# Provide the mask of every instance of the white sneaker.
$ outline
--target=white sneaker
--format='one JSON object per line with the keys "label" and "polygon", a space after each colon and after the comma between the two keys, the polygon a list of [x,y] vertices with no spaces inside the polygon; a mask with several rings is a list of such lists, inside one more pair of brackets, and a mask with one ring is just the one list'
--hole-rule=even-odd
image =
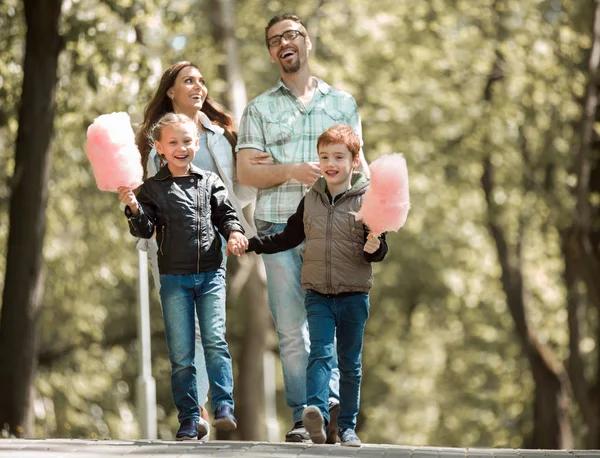
{"label": "white sneaker", "polygon": [[200,417],[198,421],[198,440],[204,441],[208,441],[210,437],[210,425],[204,418]]}

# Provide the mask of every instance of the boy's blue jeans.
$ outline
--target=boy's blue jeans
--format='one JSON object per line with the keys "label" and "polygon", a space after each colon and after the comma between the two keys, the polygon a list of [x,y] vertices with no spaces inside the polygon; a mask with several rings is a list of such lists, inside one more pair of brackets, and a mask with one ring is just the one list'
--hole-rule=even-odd
{"label": "boy's blue jeans", "polygon": [[337,353],[340,376],[340,412],[337,420],[339,429],[356,428],[356,417],[359,409],[360,397],[360,386],[362,374],[362,352],[364,331],[369,312],[369,297],[367,293],[357,293],[325,296],[309,289],[306,293],[305,302],[311,343],[307,369],[307,404],[317,406],[321,411],[325,419],[329,422],[328,400],[329,392],[328,385],[331,375],[335,343],[334,339],[337,335]]}
{"label": "boy's blue jeans", "polygon": [[171,378],[172,391],[174,402],[179,412],[178,417],[180,422],[189,418],[198,419],[200,415],[198,404],[198,397],[196,381],[195,352],[195,324],[194,313],[197,313],[210,387],[211,401],[213,412],[218,406],[225,405],[234,408],[232,363],[225,337],[225,274],[223,268],[212,271],[186,275],[160,275],[160,294],[168,348],[172,371]]}
{"label": "boy's blue jeans", "polygon": [[[267,285],[269,306],[273,316],[277,333],[283,374],[286,400],[287,404],[293,411],[293,421],[297,422],[302,420],[302,413],[307,403],[306,388],[306,370],[310,348],[305,305],[305,293],[301,285],[302,254],[304,243],[297,247],[280,253],[262,255],[267,277]],[[337,400],[339,391],[339,372],[337,368],[337,360],[334,356],[332,363],[333,370],[327,382],[329,387],[327,393],[330,398]],[[254,220],[260,236],[270,235],[282,231],[286,225],[258,220]]]}

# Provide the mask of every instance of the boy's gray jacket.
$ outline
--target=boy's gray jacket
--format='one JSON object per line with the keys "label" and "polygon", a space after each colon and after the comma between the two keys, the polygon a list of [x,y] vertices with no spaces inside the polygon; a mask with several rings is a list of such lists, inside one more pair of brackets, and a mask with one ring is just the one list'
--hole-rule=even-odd
{"label": "boy's gray jacket", "polygon": [[330,203],[325,191],[326,185],[324,178],[320,178],[306,195],[304,199],[304,228],[306,239],[301,277],[302,287],[324,294],[336,294],[348,292],[369,292],[373,282],[371,263],[366,260],[364,255],[365,233],[364,222],[355,220],[355,215],[360,209],[365,193],[369,186],[368,180],[361,174],[355,172],[351,189],[334,203]]}
{"label": "boy's gray jacket", "polygon": [[232,230],[244,232],[224,184],[217,174],[203,170],[191,165],[190,176],[174,177],[166,165],[155,176],[148,179],[144,183],[137,198],[139,203],[139,212],[137,216],[132,215],[129,207],[125,207],[125,213],[128,218],[131,235],[138,237],[149,239],[156,230],[158,249],[158,265],[161,274],[189,274],[209,271],[218,269],[222,263],[221,240],[215,230],[215,226],[227,241]]}

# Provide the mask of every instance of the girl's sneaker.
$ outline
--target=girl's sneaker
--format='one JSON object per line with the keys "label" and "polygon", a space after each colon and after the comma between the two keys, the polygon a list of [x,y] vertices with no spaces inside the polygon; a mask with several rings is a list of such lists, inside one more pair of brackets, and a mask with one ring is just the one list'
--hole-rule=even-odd
{"label": "girl's sneaker", "polygon": [[315,406],[308,406],[303,410],[302,417],[303,423],[313,443],[318,444],[324,444],[326,441],[326,432],[324,422],[324,418],[319,408]]}
{"label": "girl's sneaker", "polygon": [[198,435],[198,421],[194,419],[187,419],[182,421],[178,430],[176,434],[176,440],[178,441],[189,440],[193,440],[197,439]]}
{"label": "girl's sneaker", "polygon": [[199,406],[200,412],[200,417],[198,421],[198,439],[202,441],[208,441],[210,437],[210,425],[207,410],[203,406]]}
{"label": "girl's sneaker", "polygon": [[218,429],[225,430],[235,430],[237,427],[237,421],[234,416],[232,408],[226,405],[223,405],[216,408],[213,422],[213,426]]}
{"label": "girl's sneaker", "polygon": [[353,429],[347,428],[340,431],[341,446],[361,447],[361,442]]}

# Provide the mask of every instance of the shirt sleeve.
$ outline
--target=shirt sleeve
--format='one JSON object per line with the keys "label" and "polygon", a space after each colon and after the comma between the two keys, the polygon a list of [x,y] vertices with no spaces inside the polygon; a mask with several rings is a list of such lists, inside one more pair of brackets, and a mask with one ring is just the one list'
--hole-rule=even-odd
{"label": "shirt sleeve", "polygon": [[210,201],[211,209],[211,218],[213,223],[227,241],[231,232],[235,230],[243,233],[245,232],[243,228],[233,205],[229,197],[226,187],[220,177],[215,173],[210,173],[207,182],[207,186],[210,186],[211,192],[211,197]]}
{"label": "shirt sleeve", "polygon": [[156,224],[156,207],[148,192],[147,191],[146,184],[143,184],[137,197],[138,203],[138,215],[133,215],[129,206],[125,207],[124,211],[127,218],[131,235],[146,239],[151,238],[154,232]]}
{"label": "shirt sleeve", "polygon": [[262,151],[266,151],[265,133],[263,125],[264,125],[262,116],[255,106],[254,104],[249,104],[245,109],[242,116],[238,132],[238,139],[235,153],[239,152],[240,149],[249,148],[256,149]]}
{"label": "shirt sleeve", "polygon": [[258,254],[264,253],[271,254],[287,250],[298,246],[305,238],[303,217],[304,213],[304,198],[302,198],[295,213],[288,218],[286,225],[282,232],[260,238],[255,236],[249,240],[249,246],[247,251],[254,251]]}

